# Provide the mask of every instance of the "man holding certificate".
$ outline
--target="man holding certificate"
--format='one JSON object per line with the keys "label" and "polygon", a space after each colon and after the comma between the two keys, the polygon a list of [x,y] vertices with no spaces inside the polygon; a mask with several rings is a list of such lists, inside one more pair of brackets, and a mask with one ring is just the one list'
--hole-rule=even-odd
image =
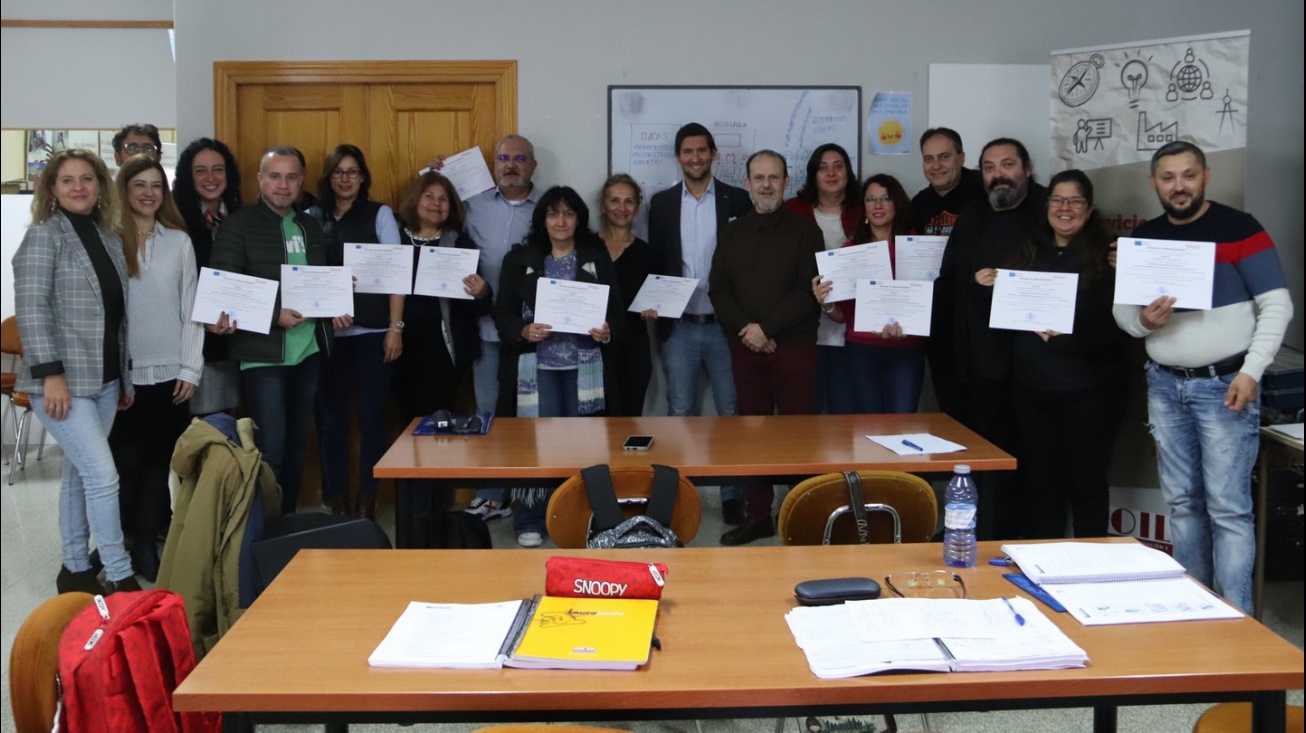
{"label": "man holding certificate", "polygon": [[[244,403],[259,428],[255,441],[282,488],[282,509],[289,514],[295,510],[300,484],[304,452],[310,429],[323,356],[331,352],[334,330],[352,326],[352,317],[306,318],[296,310],[282,307],[279,297],[269,334],[240,330],[230,335],[230,352],[240,363]],[[258,176],[260,195],[257,205],[245,207],[231,214],[219,228],[210,262],[213,269],[281,281],[282,265],[327,265],[323,232],[317,220],[292,208],[301,194],[305,170],[295,149],[281,146],[270,148],[260,161]]]}
{"label": "man holding certificate", "polygon": [[[810,288],[817,271],[816,254],[824,251],[823,235],[815,222],[783,206],[783,196],[788,179],[785,158],[772,150],[761,150],[748,158],[746,183],[755,211],[729,224],[722,233],[713,259],[709,279],[709,293],[720,326],[729,344],[739,415],[810,414],[813,404],[819,310]],[[776,533],[771,517],[773,490],[770,484],[745,488],[745,522],[721,536],[722,545],[741,545]]]}
{"label": "man holding certificate", "polygon": [[1216,257],[1211,310],[1176,312],[1174,297],[1162,296],[1145,306],[1119,304],[1114,307],[1115,320],[1129,335],[1144,338],[1147,352],[1148,406],[1163,493],[1169,506],[1175,557],[1195,579],[1218,590],[1229,602],[1250,614],[1255,544],[1250,474],[1258,452],[1259,405],[1258,381],[1278,350],[1293,311],[1282,268],[1269,235],[1252,216],[1204,198],[1210,175],[1203,151],[1188,142],[1174,142],[1161,147],[1152,157],[1150,181],[1166,214],[1135,228],[1132,237],[1215,243]]}

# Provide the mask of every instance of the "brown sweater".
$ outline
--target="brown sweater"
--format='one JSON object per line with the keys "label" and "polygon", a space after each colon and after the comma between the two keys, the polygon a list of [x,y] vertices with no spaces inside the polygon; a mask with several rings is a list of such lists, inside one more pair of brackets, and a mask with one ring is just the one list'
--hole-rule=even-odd
{"label": "brown sweater", "polygon": [[811,280],[817,275],[815,255],[824,249],[822,234],[815,222],[783,207],[769,214],[753,212],[730,223],[720,234],[709,278],[709,293],[717,318],[729,341],[737,341],[739,331],[752,322],[758,323],[767,337],[782,343],[815,343],[820,311],[812,292]]}

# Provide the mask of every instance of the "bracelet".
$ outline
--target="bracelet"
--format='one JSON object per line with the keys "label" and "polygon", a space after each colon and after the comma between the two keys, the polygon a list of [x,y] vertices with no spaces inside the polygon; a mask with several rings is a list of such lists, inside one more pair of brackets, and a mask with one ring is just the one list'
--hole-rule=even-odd
{"label": "bracelet", "polygon": [[403,332],[403,328],[390,327],[386,330],[389,332],[402,334]]}
{"label": "bracelet", "polygon": [[831,304],[822,304],[821,307],[822,312],[828,315],[832,314],[835,308],[834,304],[830,303]]}

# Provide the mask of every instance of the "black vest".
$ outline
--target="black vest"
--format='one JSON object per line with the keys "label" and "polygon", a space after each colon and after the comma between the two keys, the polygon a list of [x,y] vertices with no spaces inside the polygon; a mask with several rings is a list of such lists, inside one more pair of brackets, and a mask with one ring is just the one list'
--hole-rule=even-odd
{"label": "black vest", "polygon": [[[379,243],[375,223],[382,204],[368,200],[355,202],[343,217],[337,218],[319,206],[312,207],[308,213],[321,221],[325,238],[328,263],[335,266],[343,265],[343,249],[345,243]],[[370,328],[386,328],[389,323],[389,299],[388,295],[356,293],[354,297],[355,314],[354,319],[355,325]]]}

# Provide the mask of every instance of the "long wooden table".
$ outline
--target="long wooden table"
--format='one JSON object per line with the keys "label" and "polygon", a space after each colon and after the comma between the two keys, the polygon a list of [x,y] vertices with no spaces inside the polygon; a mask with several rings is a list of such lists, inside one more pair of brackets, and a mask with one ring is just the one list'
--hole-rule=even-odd
{"label": "long wooden table", "polygon": [[[615,466],[661,464],[673,466],[698,485],[717,485],[746,481],[789,482],[829,472],[856,469],[889,469],[920,473],[950,472],[955,464],[964,463],[976,471],[1013,470],[1017,461],[944,413],[900,415],[831,415],[809,416],[577,418],[494,419],[486,436],[413,436],[411,424],[373,469],[375,477],[400,479],[396,513],[406,518],[415,478],[425,480],[419,485],[434,489],[474,486],[498,487],[556,485],[590,465],[605,463]],[[963,452],[899,456],[864,437],[868,434],[929,433],[968,446]],[[649,451],[624,451],[621,446],[629,435],[654,435],[654,444]],[[396,545],[409,547],[407,522],[396,521]],[[439,499],[447,501],[450,492],[441,490]]]}
{"label": "long wooden table", "polygon": [[[1115,706],[1251,699],[1258,715],[1257,730],[1282,730],[1286,690],[1303,687],[1303,652],[1251,619],[1085,628],[1068,615],[1040,608],[1087,652],[1091,663],[1085,669],[994,673],[899,673],[826,681],[812,675],[784,620],[796,582],[816,577],[883,576],[898,570],[927,570],[942,567],[939,544],[859,546],[722,548],[633,551],[563,551],[558,554],[663,561],[671,568],[657,623],[663,649],[635,672],[520,670],[410,670],[369,668],[366,660],[410,601],[485,602],[524,597],[543,590],[545,553],[537,551],[302,551],[174,693],[175,709],[250,713],[258,722],[289,723],[534,721],[735,718],[854,713],[1091,707],[1096,710],[1096,730],[1114,730]],[[963,572],[971,599],[1019,593],[1001,577],[1002,569],[984,564]],[[998,554],[997,543],[981,543],[981,562]],[[234,727],[242,716],[227,716]]]}

